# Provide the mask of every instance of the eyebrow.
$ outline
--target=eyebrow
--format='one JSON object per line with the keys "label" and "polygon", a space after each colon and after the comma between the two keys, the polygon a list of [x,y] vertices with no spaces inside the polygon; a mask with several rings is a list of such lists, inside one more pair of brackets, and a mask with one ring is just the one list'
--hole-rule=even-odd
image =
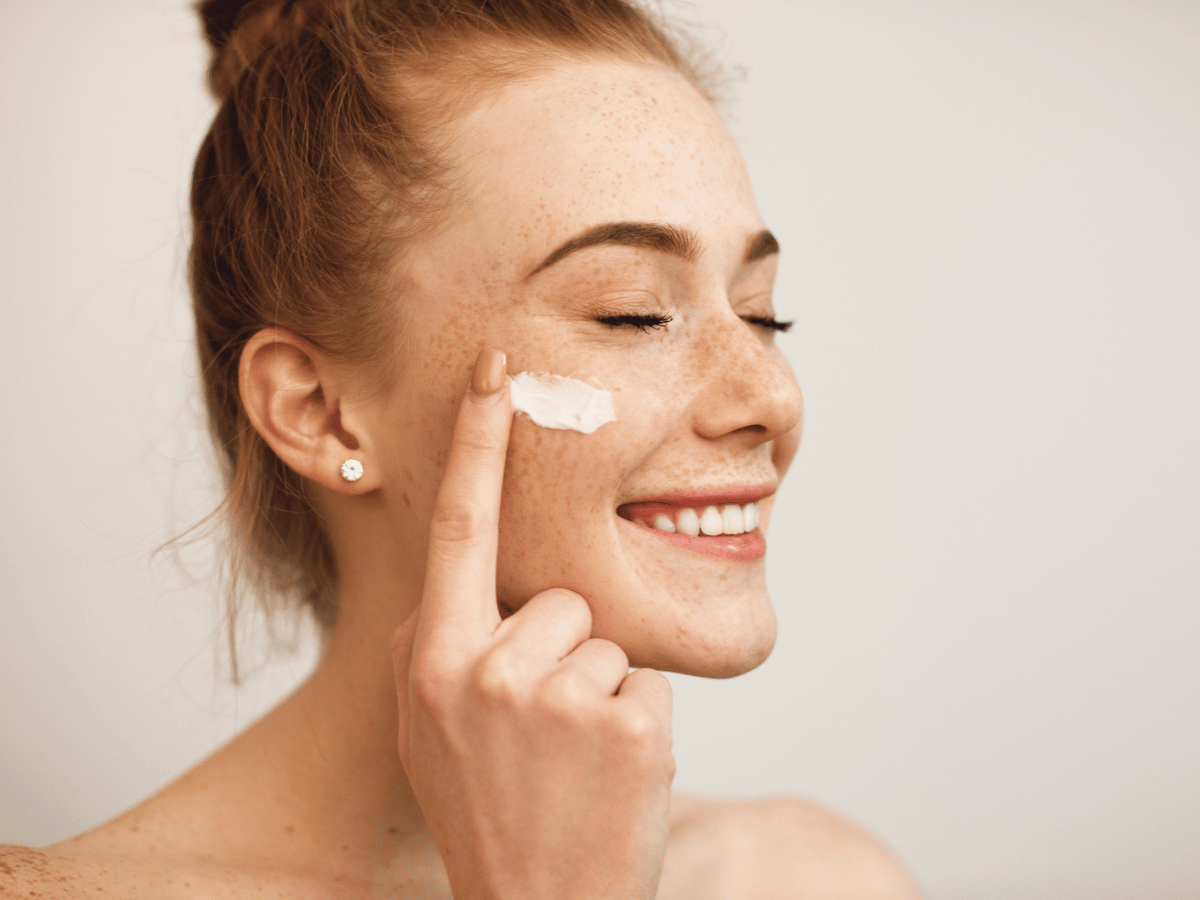
{"label": "eyebrow", "polygon": [[[529,273],[528,278],[553,265],[572,253],[594,246],[610,245],[644,247],[692,261],[699,255],[700,242],[694,233],[678,226],[656,223],[618,222],[598,225],[567,241],[549,254],[542,262]],[[743,262],[753,262],[779,252],[778,242],[769,231],[763,230],[751,236]]]}
{"label": "eyebrow", "polygon": [[743,262],[748,263],[754,262],[779,253],[780,249],[777,239],[769,230],[764,229],[753,235],[748,242],[746,253]]}
{"label": "eyebrow", "polygon": [[644,247],[666,253],[690,261],[695,259],[699,251],[699,241],[693,233],[681,227],[656,223],[618,222],[598,225],[567,241],[549,254],[540,264],[529,273],[528,278],[553,265],[572,253],[594,246],[612,245]]}

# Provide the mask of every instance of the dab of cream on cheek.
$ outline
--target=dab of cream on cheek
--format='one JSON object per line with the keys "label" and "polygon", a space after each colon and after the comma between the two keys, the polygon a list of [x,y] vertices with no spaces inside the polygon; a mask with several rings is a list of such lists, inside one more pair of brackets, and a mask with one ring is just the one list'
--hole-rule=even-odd
{"label": "dab of cream on cheek", "polygon": [[510,376],[512,402],[514,409],[525,414],[536,424],[542,427],[591,434],[603,425],[616,420],[610,393],[572,378],[536,373],[522,372]]}

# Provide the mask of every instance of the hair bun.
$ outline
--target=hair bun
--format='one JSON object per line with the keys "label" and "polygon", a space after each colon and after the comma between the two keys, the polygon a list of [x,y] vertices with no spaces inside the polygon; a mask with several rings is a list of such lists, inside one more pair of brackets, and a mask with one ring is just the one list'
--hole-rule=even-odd
{"label": "hair bun", "polygon": [[201,0],[197,7],[212,55],[207,75],[208,87],[218,100],[224,99],[252,60],[277,38],[277,23],[293,4],[295,0]]}

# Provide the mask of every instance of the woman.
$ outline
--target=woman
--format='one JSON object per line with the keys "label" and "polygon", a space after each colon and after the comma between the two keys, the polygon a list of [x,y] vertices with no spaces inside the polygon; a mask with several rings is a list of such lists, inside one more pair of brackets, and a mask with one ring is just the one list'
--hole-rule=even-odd
{"label": "woman", "polygon": [[[223,103],[194,169],[191,277],[210,424],[227,464],[232,583],[304,606],[324,628],[327,646],[312,677],[273,712],[191,772],[118,819],[48,851],[7,850],[0,864],[9,884],[50,896],[554,897],[906,897],[915,893],[901,867],[854,826],[796,800],[724,805],[671,796],[670,688],[656,668],[724,678],[758,666],[774,644],[774,620],[762,574],[771,497],[799,443],[801,395],[774,339],[771,287],[778,246],[760,219],[737,148],[712,107],[699,74],[645,15],[617,0],[401,3],[361,0],[240,4],[208,0],[201,9],[215,51],[210,83]],[[551,375],[550,386],[600,400],[607,414],[587,425],[547,420],[516,391],[518,372]]]}

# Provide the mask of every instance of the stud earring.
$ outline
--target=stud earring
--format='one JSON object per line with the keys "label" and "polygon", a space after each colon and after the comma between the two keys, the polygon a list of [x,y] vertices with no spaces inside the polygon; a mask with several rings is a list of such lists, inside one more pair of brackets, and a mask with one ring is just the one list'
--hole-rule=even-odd
{"label": "stud earring", "polygon": [[347,459],[341,466],[340,472],[343,479],[348,482],[356,482],[362,477],[364,469],[362,463],[355,459]]}

